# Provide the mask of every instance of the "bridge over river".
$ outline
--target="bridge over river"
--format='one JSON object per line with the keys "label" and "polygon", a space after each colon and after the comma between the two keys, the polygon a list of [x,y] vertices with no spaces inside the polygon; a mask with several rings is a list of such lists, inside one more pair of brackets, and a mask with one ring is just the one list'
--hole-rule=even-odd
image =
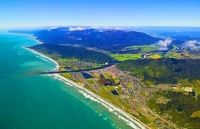
{"label": "bridge over river", "polygon": [[98,70],[112,66],[116,65],[117,64],[119,63],[117,62],[113,62],[115,63],[111,63],[100,67],[87,69],[73,70],[69,70],[55,71],[43,72],[39,72],[39,74],[54,74],[63,73],[76,72],[84,72],[94,70]]}

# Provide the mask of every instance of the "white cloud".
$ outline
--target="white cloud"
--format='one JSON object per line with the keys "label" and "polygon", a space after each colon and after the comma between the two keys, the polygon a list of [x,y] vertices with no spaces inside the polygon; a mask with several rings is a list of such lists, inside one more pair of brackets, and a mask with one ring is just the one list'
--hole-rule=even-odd
{"label": "white cloud", "polygon": [[168,50],[168,46],[172,43],[172,40],[171,39],[167,39],[165,40],[161,40],[157,43],[155,44],[160,46],[159,50]]}
{"label": "white cloud", "polygon": [[69,31],[81,30],[84,30],[86,28],[82,27],[71,27],[70,26]]}
{"label": "white cloud", "polygon": [[160,47],[159,50],[168,50],[168,48],[166,47]]}
{"label": "white cloud", "polygon": [[190,41],[186,41],[183,45],[183,46],[188,47],[193,49],[200,48],[200,41],[194,40],[188,40]]}

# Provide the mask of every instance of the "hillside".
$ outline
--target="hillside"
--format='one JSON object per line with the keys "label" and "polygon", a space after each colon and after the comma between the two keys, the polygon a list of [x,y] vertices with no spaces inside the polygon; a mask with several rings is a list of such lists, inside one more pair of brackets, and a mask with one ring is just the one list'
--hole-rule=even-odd
{"label": "hillside", "polygon": [[184,80],[186,80],[189,82],[191,82],[200,79],[200,68],[199,63],[200,65],[200,60],[194,59],[178,59],[166,58],[163,58],[159,59],[145,59],[131,60],[122,62],[117,65],[119,69],[123,70],[130,71],[132,75],[137,76],[138,76],[144,80],[147,84],[175,84]]}
{"label": "hillside", "polygon": [[[95,29],[91,27],[56,27],[50,28],[45,28],[30,30],[12,30],[8,32],[15,33],[21,33],[32,34],[40,41],[46,44],[64,44],[75,45],[79,45],[83,47],[90,47],[99,49],[109,51],[112,53],[119,53],[123,54],[132,53],[136,53],[139,51],[137,50],[126,50],[126,48],[128,48],[132,46],[142,46],[155,44],[159,42],[160,41],[164,41],[165,39],[157,37],[152,36],[145,33],[141,32],[134,31],[134,29],[130,30],[122,29],[123,30],[118,30],[114,28],[107,29],[103,28],[99,28]],[[171,43],[167,47],[169,50],[173,48],[173,45],[182,45],[185,41],[173,39]],[[163,51],[161,50],[157,49],[159,51]],[[140,49],[139,52],[141,52]]]}
{"label": "hillside", "polygon": [[69,31],[68,28],[59,28],[55,29],[47,30],[42,30],[34,34],[37,38],[39,40],[45,43],[52,44],[76,44],[88,47],[97,47],[97,48],[111,51],[114,50],[120,50],[126,47],[136,45],[147,45],[155,43],[162,39],[154,37],[153,37],[144,33],[132,31],[112,30],[99,30],[93,29],[79,30]]}
{"label": "hillside", "polygon": [[80,47],[75,47],[62,45],[54,44],[39,44],[41,45],[31,46],[30,48],[37,51],[41,52],[45,54],[54,55],[55,57],[66,58],[72,59],[74,58],[83,61],[87,62],[91,62],[101,64],[103,64],[107,62],[110,63],[112,62],[112,58],[105,54],[99,52],[88,50],[84,48]]}

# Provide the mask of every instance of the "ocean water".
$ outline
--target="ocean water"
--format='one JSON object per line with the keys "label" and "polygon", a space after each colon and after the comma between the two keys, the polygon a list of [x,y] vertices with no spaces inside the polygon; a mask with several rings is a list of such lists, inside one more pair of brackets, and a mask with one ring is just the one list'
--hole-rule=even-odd
{"label": "ocean water", "polygon": [[121,128],[122,129],[139,128],[139,126],[125,117],[105,104],[100,104],[101,102],[91,95],[67,82],[64,82],[54,76],[40,75],[34,73],[38,71],[50,71],[57,66],[49,60],[31,52],[23,48],[23,46],[29,46],[39,44],[31,36],[5,33],[0,33],[0,129],[117,129]]}

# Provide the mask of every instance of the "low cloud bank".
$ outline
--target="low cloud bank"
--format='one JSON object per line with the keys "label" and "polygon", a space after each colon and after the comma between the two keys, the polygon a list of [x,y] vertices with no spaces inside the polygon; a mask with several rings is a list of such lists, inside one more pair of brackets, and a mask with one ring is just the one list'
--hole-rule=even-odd
{"label": "low cloud bank", "polygon": [[187,42],[183,43],[183,47],[184,46],[191,49],[196,49],[200,48],[200,41],[194,40],[188,40],[190,41],[185,41]]}
{"label": "low cloud bank", "polygon": [[84,30],[86,28],[82,27],[71,27],[70,26],[69,31],[81,30]]}
{"label": "low cloud bank", "polygon": [[171,39],[167,39],[165,40],[161,40],[157,43],[155,44],[160,46],[159,50],[168,50],[168,46],[172,43],[172,40]]}

